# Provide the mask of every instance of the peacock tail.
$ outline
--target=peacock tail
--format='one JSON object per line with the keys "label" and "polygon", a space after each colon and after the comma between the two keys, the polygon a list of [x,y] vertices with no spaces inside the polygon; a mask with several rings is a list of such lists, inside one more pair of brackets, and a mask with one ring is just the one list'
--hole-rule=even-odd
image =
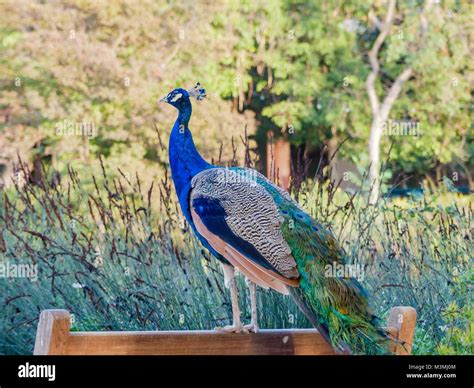
{"label": "peacock tail", "polygon": [[389,354],[389,339],[387,333],[381,328],[379,320],[373,313],[368,303],[368,295],[356,278],[349,278],[326,276],[327,265],[340,264],[346,264],[346,258],[343,250],[330,232],[301,209],[295,201],[291,200],[266,179],[260,179],[258,183],[265,187],[275,201],[281,214],[285,220],[281,226],[283,237],[290,247],[292,254],[296,261],[300,277],[300,288],[290,288],[290,294],[309,319],[331,343],[343,351],[349,351],[354,354]]}

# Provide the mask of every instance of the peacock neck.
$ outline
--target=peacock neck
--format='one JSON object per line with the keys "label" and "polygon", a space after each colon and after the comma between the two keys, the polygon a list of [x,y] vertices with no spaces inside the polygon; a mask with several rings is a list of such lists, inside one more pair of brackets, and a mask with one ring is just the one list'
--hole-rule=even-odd
{"label": "peacock neck", "polygon": [[191,104],[188,99],[179,109],[178,117],[171,132],[169,144],[169,157],[172,176],[178,196],[180,200],[183,194],[183,190],[189,189],[191,180],[198,173],[212,166],[203,159],[197,150],[194,143],[191,132],[188,127],[188,123],[192,112]]}

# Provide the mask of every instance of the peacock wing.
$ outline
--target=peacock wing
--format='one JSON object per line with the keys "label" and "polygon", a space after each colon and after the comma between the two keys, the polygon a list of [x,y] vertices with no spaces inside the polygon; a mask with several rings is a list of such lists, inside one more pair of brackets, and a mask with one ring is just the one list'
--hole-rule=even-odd
{"label": "peacock wing", "polygon": [[259,182],[252,170],[245,170],[251,173],[224,168],[211,168],[196,175],[191,182],[190,203],[192,219],[199,234],[218,252],[248,278],[264,288],[271,288],[288,295],[288,286],[299,286],[299,274],[296,263],[289,246],[282,234],[281,227],[284,220],[272,196]]}

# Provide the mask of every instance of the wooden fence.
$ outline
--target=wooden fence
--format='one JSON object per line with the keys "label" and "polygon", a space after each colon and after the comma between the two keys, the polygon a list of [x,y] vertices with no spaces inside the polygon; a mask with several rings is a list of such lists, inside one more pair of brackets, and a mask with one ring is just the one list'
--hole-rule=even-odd
{"label": "wooden fence", "polygon": [[[34,351],[34,355],[330,355],[335,353],[315,329],[290,329],[262,330],[255,334],[231,334],[214,331],[143,331],[129,332],[125,331],[105,332],[70,332],[70,314],[65,310],[43,310],[40,315]],[[386,325],[391,335],[399,341],[392,343],[392,351],[396,354],[403,355],[410,354],[413,341],[416,322],[416,311],[411,307],[393,307]]]}

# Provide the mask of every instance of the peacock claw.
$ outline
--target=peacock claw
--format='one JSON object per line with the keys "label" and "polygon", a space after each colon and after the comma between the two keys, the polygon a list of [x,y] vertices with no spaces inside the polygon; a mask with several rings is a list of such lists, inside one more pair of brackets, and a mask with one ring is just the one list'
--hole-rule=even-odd
{"label": "peacock claw", "polygon": [[258,333],[259,329],[259,326],[255,323],[251,323],[249,324],[244,326],[244,329],[248,331],[249,332]]}
{"label": "peacock claw", "polygon": [[241,324],[239,325],[230,325],[222,327],[217,327],[213,330],[220,332],[231,333],[243,333],[248,334],[249,332],[246,328],[246,327]]}

